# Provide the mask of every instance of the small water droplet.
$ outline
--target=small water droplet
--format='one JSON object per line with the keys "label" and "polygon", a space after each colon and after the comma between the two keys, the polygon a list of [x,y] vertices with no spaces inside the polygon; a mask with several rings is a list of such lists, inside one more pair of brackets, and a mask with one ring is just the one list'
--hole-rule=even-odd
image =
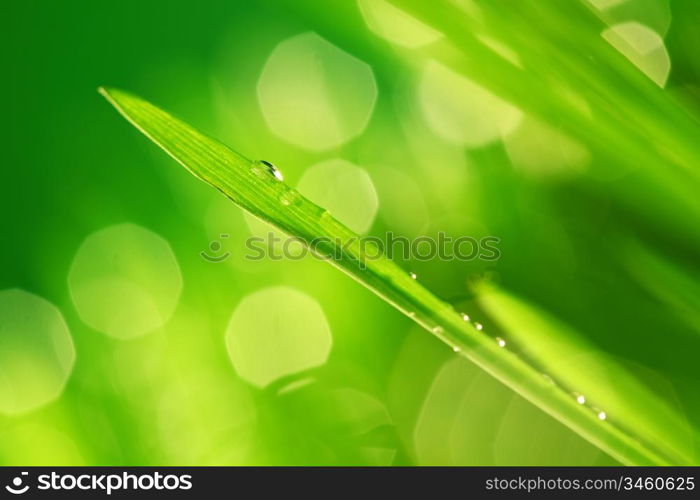
{"label": "small water droplet", "polygon": [[432,328],[432,332],[436,334],[440,334],[444,331],[442,327],[438,326],[436,326]]}
{"label": "small water droplet", "polygon": [[547,384],[550,385],[555,385],[555,383],[553,379],[548,375],[546,374],[542,374],[542,376]]}
{"label": "small water droplet", "polygon": [[417,279],[417,277],[416,273],[412,272],[410,272],[409,275],[413,280]]}
{"label": "small water droplet", "polygon": [[477,330],[481,331],[483,330],[483,326],[482,324],[477,322],[477,323],[474,324],[474,326]]}
{"label": "small water droplet", "polygon": [[453,351],[457,353],[458,352],[460,352],[460,348],[459,347],[455,345],[454,347],[453,345]]}
{"label": "small water droplet", "polygon": [[460,313],[461,316],[463,320],[467,322],[470,321],[470,317],[466,314],[464,313]]}
{"label": "small water droplet", "polygon": [[503,347],[502,348],[506,346],[506,341],[503,339],[499,337],[496,338],[499,347]]}
{"label": "small water droplet", "polygon": [[259,163],[263,165],[267,168],[268,173],[272,174],[277,180],[281,181],[285,180],[280,170],[273,164],[265,160],[259,160]]}
{"label": "small water droplet", "polygon": [[415,318],[416,314],[415,312],[411,311],[409,313],[408,311],[408,316],[412,318]]}
{"label": "small water droplet", "polygon": [[576,396],[576,400],[579,404],[583,405],[586,401],[585,396],[584,396],[581,394],[577,394]]}
{"label": "small water droplet", "polygon": [[599,413],[598,411],[598,418],[601,420],[606,420],[607,416],[605,412],[604,411],[600,411]]}

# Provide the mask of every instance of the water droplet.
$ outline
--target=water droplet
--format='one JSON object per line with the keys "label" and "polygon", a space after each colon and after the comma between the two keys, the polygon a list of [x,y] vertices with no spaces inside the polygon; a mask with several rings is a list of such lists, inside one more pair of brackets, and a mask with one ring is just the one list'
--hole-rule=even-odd
{"label": "water droplet", "polygon": [[576,400],[579,404],[583,405],[586,401],[585,396],[584,396],[581,394],[577,394],[576,396]]}
{"label": "water droplet", "polygon": [[432,328],[432,332],[436,334],[440,334],[444,331],[442,327],[438,326],[436,326]]}
{"label": "water droplet", "polygon": [[607,416],[605,412],[604,411],[600,411],[599,413],[598,411],[598,418],[601,420],[606,420]]}
{"label": "water droplet", "polygon": [[455,345],[454,347],[453,345],[453,351],[457,353],[460,352],[460,348],[459,347]]}
{"label": "water droplet", "polygon": [[470,317],[466,314],[464,313],[460,313],[461,316],[463,320],[467,322],[470,321]]}
{"label": "water droplet", "polygon": [[408,311],[408,316],[412,318],[415,318],[416,315],[415,312],[411,311],[409,313]]}
{"label": "water droplet", "polygon": [[496,338],[499,347],[503,347],[502,348],[506,346],[506,341],[503,339],[499,337]]}
{"label": "water droplet", "polygon": [[542,374],[542,376],[547,384],[550,385],[555,385],[555,383],[553,379],[548,375],[546,374]]}
{"label": "water droplet", "polygon": [[409,275],[413,280],[417,279],[417,277],[416,273],[412,272],[410,272]]}
{"label": "water droplet", "polygon": [[474,324],[474,327],[478,330],[480,331],[483,330],[483,326],[482,324],[477,322],[477,323]]}
{"label": "water droplet", "polygon": [[267,168],[268,173],[272,174],[277,180],[282,181],[284,180],[283,176],[281,172],[276,166],[269,162],[264,160],[259,160],[259,163],[263,165]]}

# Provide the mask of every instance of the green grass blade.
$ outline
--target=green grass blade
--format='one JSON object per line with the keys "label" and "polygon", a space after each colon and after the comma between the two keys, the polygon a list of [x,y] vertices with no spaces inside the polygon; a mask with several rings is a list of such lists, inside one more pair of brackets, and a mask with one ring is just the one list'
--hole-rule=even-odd
{"label": "green grass blade", "polygon": [[615,417],[620,426],[625,428],[637,438],[648,443],[655,443],[655,448],[664,450],[665,455],[675,457],[675,461],[686,463],[697,462],[695,443],[699,441],[697,434],[684,415],[633,375],[636,367],[601,351],[584,336],[545,311],[540,310],[523,300],[492,285],[481,285],[478,296],[479,303],[515,344],[527,347],[528,358],[539,365],[547,366],[548,374],[564,387],[575,388],[588,405]]}
{"label": "green grass blade", "polygon": [[328,261],[361,283],[502,382],[624,464],[657,465],[684,463],[684,458],[661,450],[642,439],[644,429],[636,429],[633,422],[623,426],[613,418],[602,422],[591,408],[579,404],[569,392],[549,383],[541,370],[507,348],[502,348],[491,337],[476,329],[447,303],[439,299],[393,262],[385,258],[371,258],[379,249],[359,243],[357,235],[339,222],[327,211],[311,202],[273,175],[263,163],[250,160],[205,135],[153,105],[129,93],[115,89],[100,89],[101,93],[136,127],[192,173],[217,189],[244,209],[304,242],[321,255],[334,255]]}

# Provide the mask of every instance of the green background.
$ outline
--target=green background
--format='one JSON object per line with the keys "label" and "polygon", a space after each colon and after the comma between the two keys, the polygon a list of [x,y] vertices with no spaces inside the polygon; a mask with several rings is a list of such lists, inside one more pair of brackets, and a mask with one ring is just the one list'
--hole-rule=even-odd
{"label": "green background", "polygon": [[[315,164],[339,157],[365,169],[375,188],[379,207],[367,234],[498,236],[501,260],[404,262],[426,286],[497,333],[499,317],[479,295],[495,286],[583,337],[588,347],[580,356],[611,359],[681,417],[680,434],[696,464],[700,418],[700,259],[697,132],[700,6],[694,1],[628,0],[598,12],[582,1],[437,2],[429,14],[419,2],[405,2],[404,9],[445,35],[418,48],[383,39],[354,1],[156,2],[16,2],[9,5],[1,41],[5,60],[2,187],[2,232],[0,290],[22,289],[58,307],[73,340],[74,365],[56,367],[72,356],[33,321],[35,300],[16,292],[0,298],[0,464],[171,465],[338,464],[610,465],[616,462],[462,358],[346,276],[318,260],[248,262],[242,259],[244,239],[261,229],[138,134],[95,91],[102,84],[135,91],[251,157],[273,161],[293,185]],[[360,124],[338,144],[315,148],[311,131],[305,148],[281,135],[266,113],[261,76],[278,44],[313,31],[318,37],[310,71],[286,53],[272,88],[282,102],[319,85],[337,121]],[[511,103],[522,115],[520,128],[475,144],[454,136],[501,125],[500,109],[479,106],[479,92],[445,119],[457,92],[449,85],[431,90],[425,73],[432,60],[445,65]],[[599,35],[622,22],[638,22],[659,33],[672,67],[663,88],[653,82]],[[140,284],[156,302],[176,302],[157,327],[128,340],[118,336],[150,315],[122,318],[109,337],[98,325],[119,315],[130,297],[99,280],[111,265]],[[95,232],[129,222],[162,237],[170,245],[163,259],[146,237],[136,246],[118,236],[80,272],[78,250]],[[248,296],[281,285],[280,300],[298,291],[306,295],[301,305],[287,308],[273,300],[232,325],[244,348],[232,355],[225,337],[231,316]],[[333,197],[339,211],[354,213],[367,205],[367,192]],[[233,255],[223,263],[211,263],[200,255],[216,239]],[[77,302],[72,275],[106,302]],[[17,393],[37,404],[25,411],[2,410]],[[486,124],[459,121],[462,107],[475,105]],[[284,334],[298,340],[298,349],[280,350]],[[528,116],[548,125],[548,133],[524,125]],[[349,178],[324,180],[341,194]],[[549,364],[561,367],[583,360],[551,357]],[[276,123],[294,129],[294,117],[276,114]],[[487,51],[484,40],[495,40],[509,50]],[[527,337],[512,347],[527,352]],[[501,57],[514,51],[518,64]],[[577,143],[575,149],[556,130]]]}

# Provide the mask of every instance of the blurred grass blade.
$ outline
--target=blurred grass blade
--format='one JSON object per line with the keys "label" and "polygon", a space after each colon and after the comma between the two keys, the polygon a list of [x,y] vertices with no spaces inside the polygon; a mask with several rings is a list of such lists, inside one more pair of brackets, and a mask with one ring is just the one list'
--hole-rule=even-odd
{"label": "blurred grass blade", "polygon": [[619,244],[622,262],[629,271],[648,292],[668,307],[668,314],[677,316],[687,323],[695,333],[700,333],[700,274],[695,268],[688,266],[682,266],[659,253],[643,246],[638,242],[631,240]]}
{"label": "blurred grass blade", "polygon": [[685,463],[685,457],[645,440],[645,433],[636,420],[621,422],[613,417],[603,422],[592,409],[578,403],[574,397],[558,385],[549,384],[544,374],[521,357],[502,347],[484,332],[478,331],[448,304],[436,297],[396,264],[385,258],[366,258],[377,254],[377,248],[361,244],[354,233],[331,216],[329,212],[311,202],[276,177],[265,164],[248,159],[147,102],[129,93],[115,89],[100,89],[101,93],[135,126],[192,173],[220,191],[244,209],[303,241],[320,255],[331,256],[328,261],[348,274],[505,384],[624,464],[653,465]]}
{"label": "blurred grass blade", "polygon": [[[695,447],[700,441],[697,434],[680,409],[672,407],[669,402],[640,382],[633,374],[639,367],[633,365],[627,366],[624,360],[617,359],[598,349],[575,330],[521,299],[491,285],[480,286],[479,303],[517,345],[527,346],[528,357],[539,365],[546,366],[551,377],[584,399],[586,404],[604,411],[618,422],[621,427],[635,430],[636,437],[663,449],[668,456],[675,456],[677,461],[687,463],[697,463]],[[664,386],[664,396],[673,400],[672,390]],[[642,372],[637,375],[649,375]]]}

